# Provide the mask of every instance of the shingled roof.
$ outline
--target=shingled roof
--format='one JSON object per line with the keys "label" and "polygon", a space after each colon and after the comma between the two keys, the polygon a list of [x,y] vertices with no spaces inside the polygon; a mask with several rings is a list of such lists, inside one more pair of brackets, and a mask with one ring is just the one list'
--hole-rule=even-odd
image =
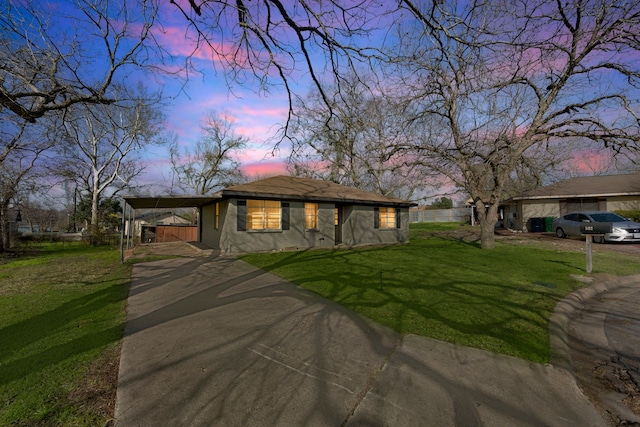
{"label": "shingled roof", "polygon": [[247,197],[313,201],[324,202],[362,204],[372,204],[408,207],[417,204],[396,198],[337,184],[332,182],[320,180],[287,176],[276,176],[223,189],[219,194],[224,198],[233,197]]}
{"label": "shingled roof", "polygon": [[640,173],[632,174],[593,176],[572,178],[555,184],[535,189],[521,194],[512,198],[512,200],[522,200],[560,198],[593,197],[630,196],[640,196]]}

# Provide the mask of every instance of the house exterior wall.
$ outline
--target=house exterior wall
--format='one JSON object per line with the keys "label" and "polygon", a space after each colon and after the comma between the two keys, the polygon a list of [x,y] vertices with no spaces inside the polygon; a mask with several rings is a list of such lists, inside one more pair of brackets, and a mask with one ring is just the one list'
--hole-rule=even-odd
{"label": "house exterior wall", "polygon": [[[517,201],[516,210],[518,218],[515,222],[517,229],[527,231],[528,219],[536,217],[559,217],[571,211],[578,210],[577,205],[580,201],[588,200],[591,204],[584,204],[584,210],[604,210],[611,211],[640,209],[640,197],[636,196],[622,196],[618,197],[598,198],[587,199],[571,198],[535,200],[521,200]],[[595,201],[598,207],[591,207]]]}
{"label": "house exterior wall", "polygon": [[[304,201],[283,201],[289,204],[289,230],[254,230],[238,231],[238,199],[230,199],[220,203],[219,229],[215,230],[215,205],[205,206],[202,210],[202,242],[225,253],[240,253],[313,248],[334,247],[336,232],[334,218],[336,205],[332,203],[318,203],[318,228],[313,230],[305,229],[304,214]],[[408,242],[409,236],[408,224],[409,220],[408,208],[401,209],[401,229],[374,229],[374,206],[364,206],[343,205],[341,231],[343,244],[349,246],[365,244]]]}
{"label": "house exterior wall", "polygon": [[350,246],[369,244],[385,244],[404,243],[409,241],[409,212],[408,208],[400,208],[401,228],[374,228],[374,220],[375,211],[374,206],[352,205],[344,206],[343,213],[342,240],[345,245]]}
{"label": "house exterior wall", "polygon": [[[237,199],[231,199],[226,202],[226,207],[220,213],[220,229],[216,232],[206,242],[203,232],[203,242],[226,253],[239,253],[289,249],[323,247],[332,247],[335,243],[334,238],[335,232],[333,219],[334,217],[333,204],[319,203],[318,210],[318,229],[308,230],[304,228],[304,202],[289,201],[289,230],[256,230],[238,231],[237,222],[238,211]],[[203,230],[212,226],[212,222],[203,222]],[[209,231],[205,234],[209,237]]]}
{"label": "house exterior wall", "polygon": [[523,201],[518,203],[521,204],[522,215],[519,216],[520,221],[518,224],[519,230],[528,231],[529,218],[546,217],[556,217],[560,216],[560,207],[559,200],[555,199],[553,200],[543,200]]}
{"label": "house exterior wall", "polygon": [[626,196],[628,197],[619,197],[611,198],[607,199],[607,210],[611,211],[624,210],[640,210],[640,197]]}

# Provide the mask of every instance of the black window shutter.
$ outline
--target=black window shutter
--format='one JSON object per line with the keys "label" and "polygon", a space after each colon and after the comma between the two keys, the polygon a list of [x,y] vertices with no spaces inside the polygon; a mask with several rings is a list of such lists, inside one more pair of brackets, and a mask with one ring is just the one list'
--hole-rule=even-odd
{"label": "black window shutter", "polygon": [[281,214],[282,212],[281,221],[281,226],[282,230],[289,230],[290,228],[290,206],[288,202],[282,202],[281,205]]}
{"label": "black window shutter", "polygon": [[396,228],[401,228],[401,212],[400,208],[396,208],[395,210],[396,218]]}
{"label": "black window shutter", "polygon": [[246,200],[238,200],[237,203],[237,231],[246,231]]}
{"label": "black window shutter", "polygon": [[374,228],[377,229],[380,227],[379,220],[379,209],[378,207],[374,207]]}

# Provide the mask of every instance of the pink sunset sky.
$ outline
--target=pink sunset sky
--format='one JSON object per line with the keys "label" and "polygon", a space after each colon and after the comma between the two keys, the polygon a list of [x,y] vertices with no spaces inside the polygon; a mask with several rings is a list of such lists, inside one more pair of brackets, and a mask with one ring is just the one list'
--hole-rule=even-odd
{"label": "pink sunset sky", "polygon": [[[180,147],[187,147],[195,142],[201,134],[200,124],[204,114],[213,111],[224,116],[233,123],[234,133],[247,138],[249,142],[246,148],[233,156],[241,163],[242,172],[251,177],[286,174],[286,149],[275,151],[276,138],[279,131],[286,121],[289,107],[287,95],[283,88],[270,88],[268,96],[255,92],[256,82],[249,81],[245,87],[234,85],[230,88],[225,78],[223,61],[205,46],[199,48],[191,58],[198,72],[190,74],[186,86],[182,88],[183,82],[177,78],[165,77],[159,85],[169,104],[165,111],[167,119],[165,124],[167,131],[175,135]],[[186,20],[176,12],[175,6],[166,4],[161,11],[163,30],[153,33],[163,48],[179,62],[194,52],[193,37],[185,37]],[[168,147],[161,146],[150,149],[144,156],[145,172],[141,179],[144,184],[166,188],[171,182],[172,175]],[[297,88],[305,86],[301,76],[296,76]],[[226,47],[219,43],[215,48],[224,51]]]}

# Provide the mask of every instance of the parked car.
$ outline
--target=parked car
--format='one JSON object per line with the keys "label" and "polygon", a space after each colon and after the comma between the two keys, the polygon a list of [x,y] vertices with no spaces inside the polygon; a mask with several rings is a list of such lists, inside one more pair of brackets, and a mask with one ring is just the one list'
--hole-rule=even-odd
{"label": "parked car", "polygon": [[593,235],[593,241],[597,243],[603,243],[604,241],[617,242],[640,242],[640,223],[635,222],[621,216],[612,212],[600,211],[593,212],[576,212],[567,214],[559,218],[554,219],[552,223],[552,229],[558,238],[563,238],[567,236],[581,236],[580,225],[586,222],[599,222],[612,223],[612,232],[605,235]]}

